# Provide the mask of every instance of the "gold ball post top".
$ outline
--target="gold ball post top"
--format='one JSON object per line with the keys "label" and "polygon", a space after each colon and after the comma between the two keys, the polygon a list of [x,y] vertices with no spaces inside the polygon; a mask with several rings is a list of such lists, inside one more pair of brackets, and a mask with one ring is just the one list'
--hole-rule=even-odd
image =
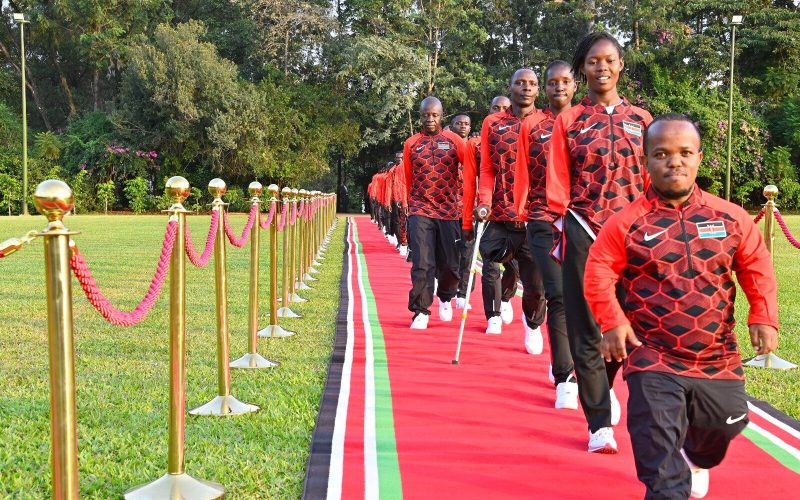
{"label": "gold ball post top", "polygon": [[[257,198],[261,196],[263,192],[263,187],[261,183],[257,181],[252,181],[248,186],[248,191],[252,199],[253,198]],[[257,199],[252,201],[258,201]]]}
{"label": "gold ball post top", "polygon": [[284,203],[288,203],[292,201],[291,199],[292,195],[292,189],[288,187],[284,187],[281,191],[281,198]]}
{"label": "gold ball post top", "polygon": [[227,192],[227,188],[226,184],[221,178],[215,178],[209,181],[208,188],[208,192],[213,196],[215,201],[221,201],[222,196]]}
{"label": "gold ball post top", "polygon": [[269,202],[277,202],[279,198],[279,196],[280,190],[278,185],[274,184],[270,184],[267,188],[267,190],[269,193],[270,198]]}
{"label": "gold ball post top", "polygon": [[48,222],[62,221],[64,215],[72,209],[74,205],[74,195],[72,190],[64,181],[50,179],[43,182],[38,185],[34,194],[34,200],[38,211],[47,218]]}
{"label": "gold ball post top", "polygon": [[779,193],[779,189],[774,185],[766,185],[763,191],[763,196],[769,201],[774,201],[774,199]]}
{"label": "gold ball post top", "polygon": [[298,192],[300,199],[302,199],[307,200],[309,196],[309,192],[308,191],[304,189],[300,189]]}
{"label": "gold ball post top", "polygon": [[165,187],[165,194],[172,198],[173,204],[169,209],[165,210],[165,212],[187,212],[181,203],[191,195],[191,187],[189,181],[183,177],[179,176],[174,176],[167,180]]}

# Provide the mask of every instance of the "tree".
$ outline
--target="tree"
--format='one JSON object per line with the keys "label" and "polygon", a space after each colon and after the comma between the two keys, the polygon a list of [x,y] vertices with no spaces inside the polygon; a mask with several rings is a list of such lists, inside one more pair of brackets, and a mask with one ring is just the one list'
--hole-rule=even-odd
{"label": "tree", "polygon": [[113,206],[116,202],[116,188],[115,183],[111,180],[97,185],[97,197],[100,202],[104,204],[104,214],[107,215],[108,211],[109,205]]}
{"label": "tree", "polygon": [[0,209],[6,208],[9,216],[12,215],[12,207],[17,204],[20,200],[22,189],[20,181],[9,175],[4,173],[0,173]]}

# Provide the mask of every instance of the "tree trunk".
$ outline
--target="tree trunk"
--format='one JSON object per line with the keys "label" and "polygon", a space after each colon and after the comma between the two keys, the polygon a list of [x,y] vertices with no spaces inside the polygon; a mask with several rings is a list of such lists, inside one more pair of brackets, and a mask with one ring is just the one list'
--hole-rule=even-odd
{"label": "tree trunk", "polygon": [[634,46],[638,52],[640,49],[640,41],[639,8],[639,0],[634,0],[633,19],[634,17],[633,28],[633,32]]}
{"label": "tree trunk", "polygon": [[[30,70],[30,66],[26,64],[26,85],[32,96],[34,103],[47,130],[52,131],[53,129],[49,119],[45,111]],[[4,43],[0,42],[0,50],[5,56],[8,61],[15,69],[17,73],[21,78],[21,68],[11,56],[10,52]]]}
{"label": "tree trunk", "polygon": [[59,61],[59,44],[55,36],[51,34],[51,41],[53,45],[51,49],[51,56],[59,77],[60,84],[65,95],[69,112],[69,119],[75,116],[77,112],[73,96],[66,77]]}
{"label": "tree trunk", "polygon": [[95,67],[93,74],[93,109],[96,113],[99,109],[99,79],[100,81],[99,72],[99,68]]}
{"label": "tree trunk", "polygon": [[289,31],[288,28],[285,34],[284,49],[284,74],[288,76],[288,68],[289,38]]}

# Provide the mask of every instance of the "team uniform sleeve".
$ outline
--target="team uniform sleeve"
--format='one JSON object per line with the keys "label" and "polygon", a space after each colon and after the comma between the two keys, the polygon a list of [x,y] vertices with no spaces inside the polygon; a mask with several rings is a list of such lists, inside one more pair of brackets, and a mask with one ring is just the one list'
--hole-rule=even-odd
{"label": "team uniform sleeve", "polygon": [[483,121],[481,133],[481,157],[479,187],[479,204],[491,206],[496,173],[491,161],[489,143],[489,131],[492,120],[491,115]]}
{"label": "team uniform sleeve", "polygon": [[584,284],[584,294],[591,311],[600,326],[602,333],[620,326],[630,324],[616,297],[616,286],[626,265],[625,238],[627,230],[624,223],[624,219],[615,215],[607,221],[595,242],[590,247],[585,269]]}
{"label": "team uniform sleeve", "polygon": [[552,213],[560,216],[565,215],[569,204],[570,182],[570,157],[567,144],[566,133],[566,126],[564,122],[564,116],[562,112],[555,120],[553,131],[550,141],[550,150],[548,155],[546,171],[546,194],[548,210]]}
{"label": "team uniform sleeve", "polygon": [[410,198],[412,174],[411,159],[410,157],[411,143],[415,137],[413,136],[404,143],[403,161],[403,165],[405,177],[406,201]]}
{"label": "team uniform sleeve", "polygon": [[463,196],[462,229],[468,229],[472,228],[472,213],[475,202],[476,188],[477,190],[476,181],[475,146],[473,142],[467,141],[465,145],[465,158],[462,163],[463,167]]}
{"label": "team uniform sleeve", "polygon": [[746,212],[742,211],[737,218],[742,231],[742,240],[733,257],[733,269],[736,273],[736,277],[746,296],[750,307],[748,318],[748,325],[761,324],[768,325],[778,328],[778,316],[777,285],[771,256],[756,225],[749,217]]}

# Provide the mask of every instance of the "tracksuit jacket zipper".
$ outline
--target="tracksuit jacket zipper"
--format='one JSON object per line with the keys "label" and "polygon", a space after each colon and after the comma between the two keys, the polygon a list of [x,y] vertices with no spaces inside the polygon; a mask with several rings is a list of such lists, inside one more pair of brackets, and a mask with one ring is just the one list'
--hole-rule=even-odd
{"label": "tracksuit jacket zipper", "polygon": [[689,270],[693,270],[692,260],[690,247],[683,216],[683,210],[681,207],[678,211],[680,223],[682,231],[682,237],[684,241],[686,249],[687,261]]}

